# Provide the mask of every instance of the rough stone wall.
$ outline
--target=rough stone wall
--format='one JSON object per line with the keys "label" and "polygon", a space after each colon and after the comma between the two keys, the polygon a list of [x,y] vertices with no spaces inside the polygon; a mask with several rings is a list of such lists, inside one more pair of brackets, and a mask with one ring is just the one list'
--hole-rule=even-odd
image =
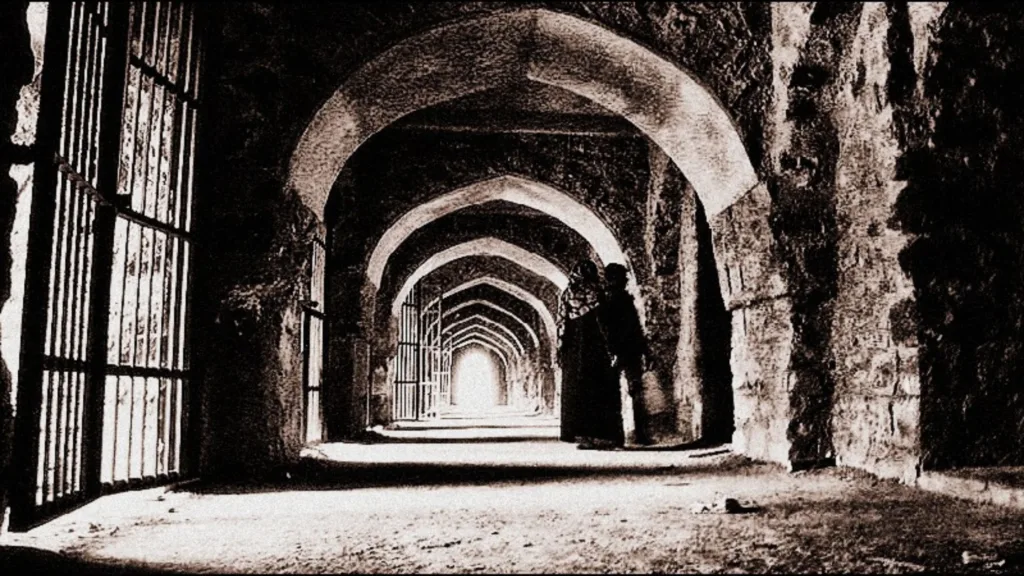
{"label": "rough stone wall", "polygon": [[900,166],[908,183],[897,203],[896,220],[901,229],[917,236],[899,259],[913,277],[919,320],[923,467],[933,468],[987,465],[1018,465],[1024,463],[1024,397],[1019,388],[1024,367],[1024,239],[1021,224],[1024,219],[1024,122],[1024,100],[1018,87],[1024,65],[1024,52],[1020,39],[1024,29],[1024,12],[1018,4],[992,5],[951,3],[936,23],[923,80],[923,111],[907,124],[909,150]]}
{"label": "rough stone wall", "polygon": [[[680,420],[687,410],[686,399],[676,395],[679,348],[682,333],[680,308],[691,303],[682,301],[680,270],[688,265],[686,261],[680,262],[680,237],[691,232],[691,222],[680,218],[683,199],[687,184],[681,173],[655,144],[649,142],[650,168],[649,186],[646,195],[646,206],[644,237],[645,254],[652,275],[639,286],[647,310],[645,327],[650,355],[648,368],[658,374],[663,394],[676,400],[667,412],[654,415],[649,433],[655,438],[671,435],[681,435],[684,440],[692,440],[690,426]],[[696,295],[694,291],[690,296],[695,303]]]}
{"label": "rough stone wall", "polygon": [[731,313],[730,367],[732,375],[735,428],[731,442],[736,450],[751,457],[782,463],[791,463],[791,444],[787,432],[791,423],[790,396],[790,365],[793,352],[792,300],[787,292],[784,271],[776,241],[769,227],[772,203],[765,186],[761,184],[709,222],[712,235],[719,282],[725,306]]}
{"label": "rough stone wall", "polygon": [[[205,143],[199,159],[203,185],[195,212],[197,240],[202,249],[196,251],[194,348],[201,371],[202,411],[198,418],[202,436],[200,471],[207,476],[251,476],[296,460],[302,445],[302,405],[301,302],[308,298],[312,239],[325,232],[294,192],[287,190],[287,154],[282,155],[280,127],[289,125],[280,115],[288,113],[286,102],[269,103],[262,99],[273,93],[272,84],[287,81],[288,74],[267,74],[267,61],[237,56],[238,42],[259,31],[238,29],[231,21],[214,20],[213,26],[224,33],[211,35],[209,53],[227,56],[210,60],[206,115],[201,130]],[[271,84],[250,84],[254,80]]]}
{"label": "rough stone wall", "polygon": [[[690,440],[701,438],[701,422],[703,411],[701,392],[703,387],[698,360],[701,343],[697,324],[698,312],[698,290],[700,275],[698,260],[699,246],[696,222],[698,201],[692,187],[686,186],[679,194],[679,208],[678,273],[679,292],[678,311],[678,336],[676,341],[675,360],[673,371],[673,397],[675,401],[676,428],[682,436]],[[652,161],[652,185],[660,181]]]}
{"label": "rough stone wall", "polygon": [[832,428],[837,464],[860,467],[882,475],[912,479],[916,475],[919,458],[920,383],[918,365],[916,306],[911,279],[900,267],[898,258],[909,237],[889,224],[897,198],[905,183],[897,179],[896,162],[902,152],[898,123],[899,109],[913,96],[916,80],[912,56],[914,43],[905,6],[868,2],[863,8],[853,46],[839,70],[844,80],[836,98],[834,116],[839,135],[839,156],[836,178],[836,198],[838,258],[837,291],[833,317],[831,341],[836,383]]}
{"label": "rough stone wall", "polygon": [[[816,3],[809,14],[809,24],[803,24],[808,12],[806,5],[780,6],[776,12],[779,52],[784,56],[775,88],[784,94],[776,103],[785,102],[785,111],[775,114],[777,139],[772,143],[778,174],[768,182],[774,199],[772,230],[778,241],[779,254],[787,271],[793,333],[792,354],[786,374],[785,388],[789,397],[787,439],[790,443],[789,461],[795,465],[813,465],[833,458],[830,422],[835,384],[830,340],[835,301],[837,277],[836,261],[837,253],[836,178],[839,149],[839,129],[834,115],[836,95],[842,82],[840,64],[847,55],[860,20],[861,4]],[[782,74],[788,75],[788,82],[782,83]],[[792,60],[793,48],[799,55]]]}
{"label": "rough stone wall", "polygon": [[[18,184],[9,175],[13,157],[8,148],[17,129],[19,116],[18,104],[21,88],[32,80],[34,63],[26,17],[28,2],[11,2],[0,7],[0,50],[5,56],[0,62],[0,157],[0,305],[6,303],[11,295],[11,273],[14,257],[10,249],[19,192]],[[8,367],[8,360],[0,356],[0,523],[6,515],[7,503],[7,490],[11,480],[9,466],[11,453],[14,443],[13,432],[14,404],[12,395],[12,377]],[[19,338],[20,334],[0,333],[0,339]]]}

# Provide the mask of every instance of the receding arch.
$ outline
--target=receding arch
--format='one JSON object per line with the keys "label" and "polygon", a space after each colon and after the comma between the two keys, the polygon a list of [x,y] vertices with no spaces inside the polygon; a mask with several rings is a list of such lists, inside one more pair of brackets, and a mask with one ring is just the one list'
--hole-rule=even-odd
{"label": "receding arch", "polygon": [[524,80],[540,82],[576,93],[620,114],[660,146],[691,182],[710,219],[759,183],[736,127],[713,95],[687,72],[644,47],[605,28],[573,16],[542,9],[530,9],[481,17],[441,26],[404,40],[357,69],[317,112],[300,139],[290,163],[289,185],[312,211],[322,219],[329,192],[347,160],[366,139],[406,114],[472,93]]}
{"label": "receding arch", "polygon": [[475,314],[444,326],[442,333],[449,332],[470,322],[476,322],[499,329],[509,340],[515,347],[519,355],[525,355],[527,351],[520,338],[511,330],[506,326],[495,320],[487,317],[481,314]]}
{"label": "receding arch", "polygon": [[462,243],[438,252],[425,261],[405,280],[392,305],[392,314],[397,316],[402,302],[418,281],[431,272],[450,262],[466,257],[483,255],[500,257],[525,268],[550,281],[561,291],[568,285],[568,277],[563,270],[545,258],[506,241],[493,237],[483,237]]}
{"label": "receding arch", "polygon": [[491,276],[483,276],[468,281],[452,288],[443,294],[442,298],[446,299],[460,292],[478,286],[485,285],[490,286],[507,293],[531,306],[538,314],[552,343],[557,342],[557,327],[553,313],[536,295],[517,285],[502,279]]}
{"label": "receding arch", "polygon": [[475,345],[485,348],[496,355],[501,362],[506,374],[506,379],[509,370],[508,361],[500,350],[499,350],[493,345],[475,337],[469,337],[457,343],[454,343],[452,347],[454,351],[468,346]]}
{"label": "receding arch", "polygon": [[[444,310],[441,321],[451,315],[470,306],[477,305],[483,306],[496,311],[520,324],[528,334],[535,347],[540,348],[540,341],[536,332],[532,326],[518,315],[495,303],[484,299],[473,299]],[[427,334],[440,321],[435,319],[430,322],[427,327]]]}
{"label": "receding arch", "polygon": [[510,368],[516,358],[511,354],[507,348],[503,347],[501,343],[494,341],[488,334],[481,330],[475,330],[466,332],[457,336],[453,336],[451,340],[453,349],[460,343],[467,340],[477,340],[486,343],[502,356],[506,369]]}
{"label": "receding arch", "polygon": [[470,184],[421,204],[407,212],[391,225],[376,244],[368,261],[367,276],[373,286],[379,288],[388,259],[401,244],[416,230],[432,222],[461,209],[494,201],[504,201],[532,208],[553,217],[578,233],[591,245],[603,265],[612,263],[629,264],[617,239],[607,224],[590,209],[569,195],[548,185],[518,176],[504,175]]}
{"label": "receding arch", "polygon": [[460,336],[472,332],[480,332],[487,335],[496,344],[500,344],[506,346],[509,352],[509,359],[514,358],[517,360],[521,358],[523,354],[516,346],[511,339],[500,333],[490,326],[480,323],[466,326],[458,330],[454,330],[449,333],[449,337],[453,342]]}

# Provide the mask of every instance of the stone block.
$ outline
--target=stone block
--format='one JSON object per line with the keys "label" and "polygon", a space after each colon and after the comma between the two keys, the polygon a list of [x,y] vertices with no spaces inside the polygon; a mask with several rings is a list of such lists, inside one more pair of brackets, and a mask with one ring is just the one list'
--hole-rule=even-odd
{"label": "stone block", "polygon": [[916,397],[889,397],[865,394],[860,396],[848,395],[835,399],[832,419],[833,441],[837,464],[860,468],[884,477],[904,478],[912,474],[920,462],[921,457],[919,433],[920,427],[920,400]]}
{"label": "stone block", "polygon": [[778,257],[770,225],[772,207],[766,185],[759,184],[710,221],[714,249],[722,293],[728,309],[732,310],[751,302],[778,297],[787,293],[781,261]]}

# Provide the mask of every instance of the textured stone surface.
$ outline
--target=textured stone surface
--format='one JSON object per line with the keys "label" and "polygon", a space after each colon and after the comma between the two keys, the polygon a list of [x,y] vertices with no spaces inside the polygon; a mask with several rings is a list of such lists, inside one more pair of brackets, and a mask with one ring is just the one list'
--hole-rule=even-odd
{"label": "textured stone surface", "polygon": [[217,173],[227,178],[234,175],[236,180],[214,180],[232,192],[211,195],[197,217],[198,239],[207,249],[196,253],[194,346],[198,365],[202,367],[203,412],[200,416],[202,435],[201,470],[208,475],[255,475],[296,459],[302,446],[302,403],[301,302],[308,299],[312,239],[323,232],[294,196],[282,198],[273,182],[260,182],[225,169]]}
{"label": "textured stone surface", "polygon": [[[33,70],[33,57],[26,17],[27,2],[4,3],[0,11],[0,51],[5,55],[0,64],[0,122],[0,305],[6,303],[11,294],[11,272],[13,260],[10,247],[19,190],[17,184],[9,175],[12,160],[2,151],[15,135],[19,117],[17,105],[21,88],[32,80]],[[5,514],[6,508],[10,458],[13,445],[13,430],[14,404],[12,400],[12,378],[5,358],[0,357],[0,523]],[[0,339],[18,338],[17,334],[0,333]]]}
{"label": "textured stone surface", "polygon": [[789,370],[793,349],[792,304],[788,298],[783,297],[764,301],[732,311],[731,352],[730,363],[733,379],[735,429],[733,433],[732,443],[739,452],[754,458],[783,463],[790,463],[790,442],[787,432],[792,420]]}
{"label": "textured stone surface", "polygon": [[770,229],[773,205],[765,187],[758,186],[709,223],[720,289],[725,307],[731,311],[730,364],[734,397],[734,420],[733,443],[745,454],[782,463],[790,463],[790,442],[786,435],[792,412],[787,402],[790,395],[787,387],[792,361],[794,329],[792,324],[793,305],[787,294],[786,283],[776,241]]}
{"label": "textured stone surface", "polygon": [[836,195],[838,247],[836,302],[832,319],[831,351],[835,360],[835,408],[832,421],[837,464],[861,467],[886,476],[912,478],[919,462],[919,388],[912,281],[900,268],[897,256],[907,243],[907,235],[887,226],[903,182],[896,180],[896,160],[902,151],[893,109],[908,103],[898,89],[902,81],[912,90],[915,80],[911,57],[913,43],[905,11],[901,20],[894,8],[879,4],[868,4],[863,9],[853,47],[839,69],[844,81],[837,93],[834,115],[839,135]]}
{"label": "textured stone surface", "polygon": [[1024,397],[1019,386],[1024,357],[1024,284],[1020,271],[1024,260],[1022,169],[1024,165],[1024,126],[1021,121],[1024,100],[1016,89],[1024,61],[1020,40],[1024,27],[1024,13],[1017,4],[993,8],[972,4],[953,4],[934,23],[934,40],[928,57],[923,84],[923,109],[908,120],[909,149],[897,168],[909,182],[898,198],[895,223],[916,238],[899,258],[913,278],[920,322],[922,442],[924,465],[931,468],[980,465],[1014,465],[1024,463]]}

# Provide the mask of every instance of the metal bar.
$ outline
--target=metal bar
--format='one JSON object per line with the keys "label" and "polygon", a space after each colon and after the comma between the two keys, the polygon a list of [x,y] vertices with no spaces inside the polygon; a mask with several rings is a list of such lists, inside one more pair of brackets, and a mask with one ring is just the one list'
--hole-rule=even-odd
{"label": "metal bar", "polygon": [[[62,299],[60,314],[61,322],[59,326],[60,341],[58,354],[63,357],[67,357],[69,352],[74,311],[72,305],[71,291],[74,287],[71,277],[71,269],[75,263],[74,252],[76,247],[77,203],[77,196],[74,191],[65,189],[63,197],[65,203],[61,219],[62,227],[67,228],[67,235],[62,235],[63,243],[59,284],[62,288]],[[51,432],[54,436],[55,453],[53,486],[55,499],[59,498],[63,486],[66,460],[66,445],[67,401],[65,391],[67,386],[66,379],[67,372],[60,372],[57,396],[55,427]]]}
{"label": "metal bar", "polygon": [[[26,282],[18,395],[18,411],[16,416],[12,466],[15,475],[11,495],[11,530],[26,530],[35,520],[36,495],[41,485],[39,474],[40,447],[44,444],[39,424],[46,415],[44,408],[44,373],[41,362],[47,338],[52,261],[54,217],[56,205],[54,192],[58,183],[57,171],[43,163],[37,165],[30,221],[26,268]],[[43,71],[36,148],[41,154],[54,151],[61,141],[63,92],[67,89],[65,79],[69,59],[71,6],[66,4],[50,4],[44,59],[48,64]]]}
{"label": "metal bar", "polygon": [[[93,160],[96,152],[93,134],[95,127],[95,108],[99,98],[99,88],[97,80],[101,47],[94,21],[95,13],[91,11],[86,18],[84,14],[79,34],[85,35],[85,64],[79,66],[81,70],[76,102],[78,120],[74,124],[80,134],[74,139],[77,148],[72,154],[79,168],[78,173],[88,182],[94,174]],[[79,194],[76,190],[73,194],[74,227],[71,232],[73,236],[69,281],[73,295],[70,312],[71,331],[66,334],[69,349],[67,354],[76,359],[84,359],[88,315],[84,308],[88,290],[88,258],[89,238],[91,231],[91,206],[86,196]],[[63,445],[61,467],[61,484],[62,496],[74,491],[77,473],[76,454],[78,444],[77,435],[80,385],[78,372],[70,373],[64,372],[64,380],[67,389],[64,408]]]}
{"label": "metal bar", "polygon": [[419,307],[420,301],[420,286],[418,284],[414,286],[412,291],[414,304],[414,316],[410,325],[415,327],[415,348],[414,357],[415,365],[413,379],[417,383],[414,389],[414,402],[415,408],[414,419],[420,420],[420,388],[418,384],[421,376],[421,346],[420,319],[420,311]]}
{"label": "metal bar", "polygon": [[[132,96],[131,129],[131,140],[121,148],[128,150],[129,157],[126,175],[118,179],[119,191],[130,203],[139,171],[137,162],[142,152],[139,138],[141,111],[143,107],[144,88],[141,75],[131,68],[127,67],[129,76],[126,81],[127,87],[125,91]],[[132,343],[124,341],[127,336],[126,323],[130,319],[126,313],[129,301],[125,296],[129,291],[129,259],[133,257],[130,248],[132,237],[136,229],[127,221],[123,227],[124,232],[123,267],[121,271],[120,310],[119,314],[117,344],[117,358],[119,362],[130,362],[135,329],[134,318],[130,320]],[[113,439],[111,465],[112,480],[116,481],[120,462],[120,434],[122,425],[121,410],[121,393],[122,379],[118,376],[114,381],[115,397],[112,402],[113,420]],[[133,54],[137,51],[140,55],[145,49],[147,3],[131,3],[131,34],[129,51]],[[127,454],[125,458],[126,476],[128,475]],[[129,434],[131,429],[131,422],[129,413]]]}
{"label": "metal bar", "polygon": [[309,442],[309,422],[310,400],[309,375],[310,369],[310,317],[306,314],[302,314],[302,321],[301,336],[303,360],[303,393],[304,403],[302,421],[302,426],[305,442]]}
{"label": "metal bar", "polygon": [[[200,169],[205,177],[213,174],[214,166],[209,160],[211,150],[207,145],[197,146],[196,139],[200,123],[196,110],[200,101],[197,96],[195,107],[189,104],[185,106],[189,123],[185,132],[188,144],[186,193],[183,197],[184,216],[181,228],[190,232],[193,226],[192,213],[196,203],[195,187],[196,171]],[[195,472],[195,459],[199,452],[200,443],[199,428],[191,425],[190,415],[200,411],[200,396],[194,393],[192,386],[202,378],[194,378],[181,383],[181,417],[175,422],[179,428],[178,437],[183,440],[183,445],[179,450],[180,468],[190,474]],[[185,337],[193,330],[196,320],[191,316],[193,294],[190,288],[192,284],[191,244],[183,241],[183,265],[185,269],[181,277],[182,328],[180,332],[183,366],[191,367],[192,349],[191,339]],[[190,52],[199,45],[202,34],[196,31],[207,29],[202,4],[186,4],[192,24],[188,38]],[[197,62],[196,79],[201,75]]]}
{"label": "metal bar", "polygon": [[[134,187],[130,190],[131,206],[138,214],[144,215],[150,188],[149,184],[152,171],[151,160],[153,149],[151,138],[152,134],[153,114],[156,107],[156,90],[151,78],[147,86],[147,75],[141,74],[139,86],[140,97],[145,96],[146,118],[142,151],[141,173],[135,173],[142,178],[142,194],[138,194]],[[139,325],[142,306],[142,292],[145,243],[147,230],[152,235],[152,230],[140,229],[138,235],[138,242],[135,254],[136,269],[133,280],[136,293],[132,315],[132,324],[133,328],[130,359],[132,365],[139,365],[140,332]],[[131,465],[135,443],[135,434],[137,379],[132,377],[130,399],[127,454],[128,466],[128,477],[131,478],[133,470]],[[140,50],[143,59],[148,49],[150,59],[155,60],[159,38],[161,4],[155,2],[152,33],[150,46],[146,46],[145,38],[141,42]],[[145,390],[143,390],[143,417],[140,436],[144,433]],[[141,476],[143,454],[139,454],[139,470]],[[136,154],[141,148],[136,140]],[[147,27],[144,21],[143,28]],[[140,443],[144,438],[139,438]]]}
{"label": "metal bar", "polygon": [[[95,210],[95,232],[92,242],[92,259],[94,270],[91,279],[91,321],[89,325],[87,359],[91,366],[83,385],[83,395],[86,400],[85,412],[83,416],[82,447],[86,460],[83,465],[84,491],[89,496],[100,495],[102,488],[104,409],[106,402],[106,375],[103,368],[107,365],[111,307],[116,217],[112,206],[97,203]],[[99,126],[97,144],[102,156],[98,158],[96,177],[97,188],[113,192],[117,190],[121,164],[121,141],[124,118],[124,103],[126,76],[126,53],[129,49],[129,6],[104,5],[104,24],[108,27],[109,39],[104,45],[101,80],[103,95],[98,118]],[[110,460],[116,463],[116,449]],[[113,437],[117,438],[116,419]]]}
{"label": "metal bar", "polygon": [[[154,94],[152,109],[158,113],[157,128],[151,132],[156,139],[155,149],[150,139],[150,152],[154,154],[149,165],[152,176],[152,191],[149,186],[150,180],[147,176],[146,190],[140,212],[152,219],[157,212],[163,187],[164,143],[164,123],[166,115],[167,90],[160,88],[158,95]],[[142,346],[141,364],[151,368],[154,353],[153,340],[154,307],[161,305],[155,301],[154,283],[156,276],[158,247],[161,239],[156,231],[150,230],[149,252],[145,283],[146,301]],[[155,454],[150,453],[149,447],[155,452],[158,448],[149,446],[148,437],[153,424],[150,412],[150,389],[153,382],[153,378],[143,378],[140,450],[140,475],[145,477],[151,464],[155,475]],[[166,59],[166,46],[169,42],[170,14],[165,14],[162,19],[158,10],[155,43],[155,63]],[[158,436],[158,431],[153,431],[154,444]]]}
{"label": "metal bar", "polygon": [[155,67],[138,57],[133,55],[130,62],[141,70],[145,74],[151,78],[154,83],[171,92],[182,100],[194,105],[198,104],[198,100],[191,94],[186,91],[181,85],[170,79]]}

